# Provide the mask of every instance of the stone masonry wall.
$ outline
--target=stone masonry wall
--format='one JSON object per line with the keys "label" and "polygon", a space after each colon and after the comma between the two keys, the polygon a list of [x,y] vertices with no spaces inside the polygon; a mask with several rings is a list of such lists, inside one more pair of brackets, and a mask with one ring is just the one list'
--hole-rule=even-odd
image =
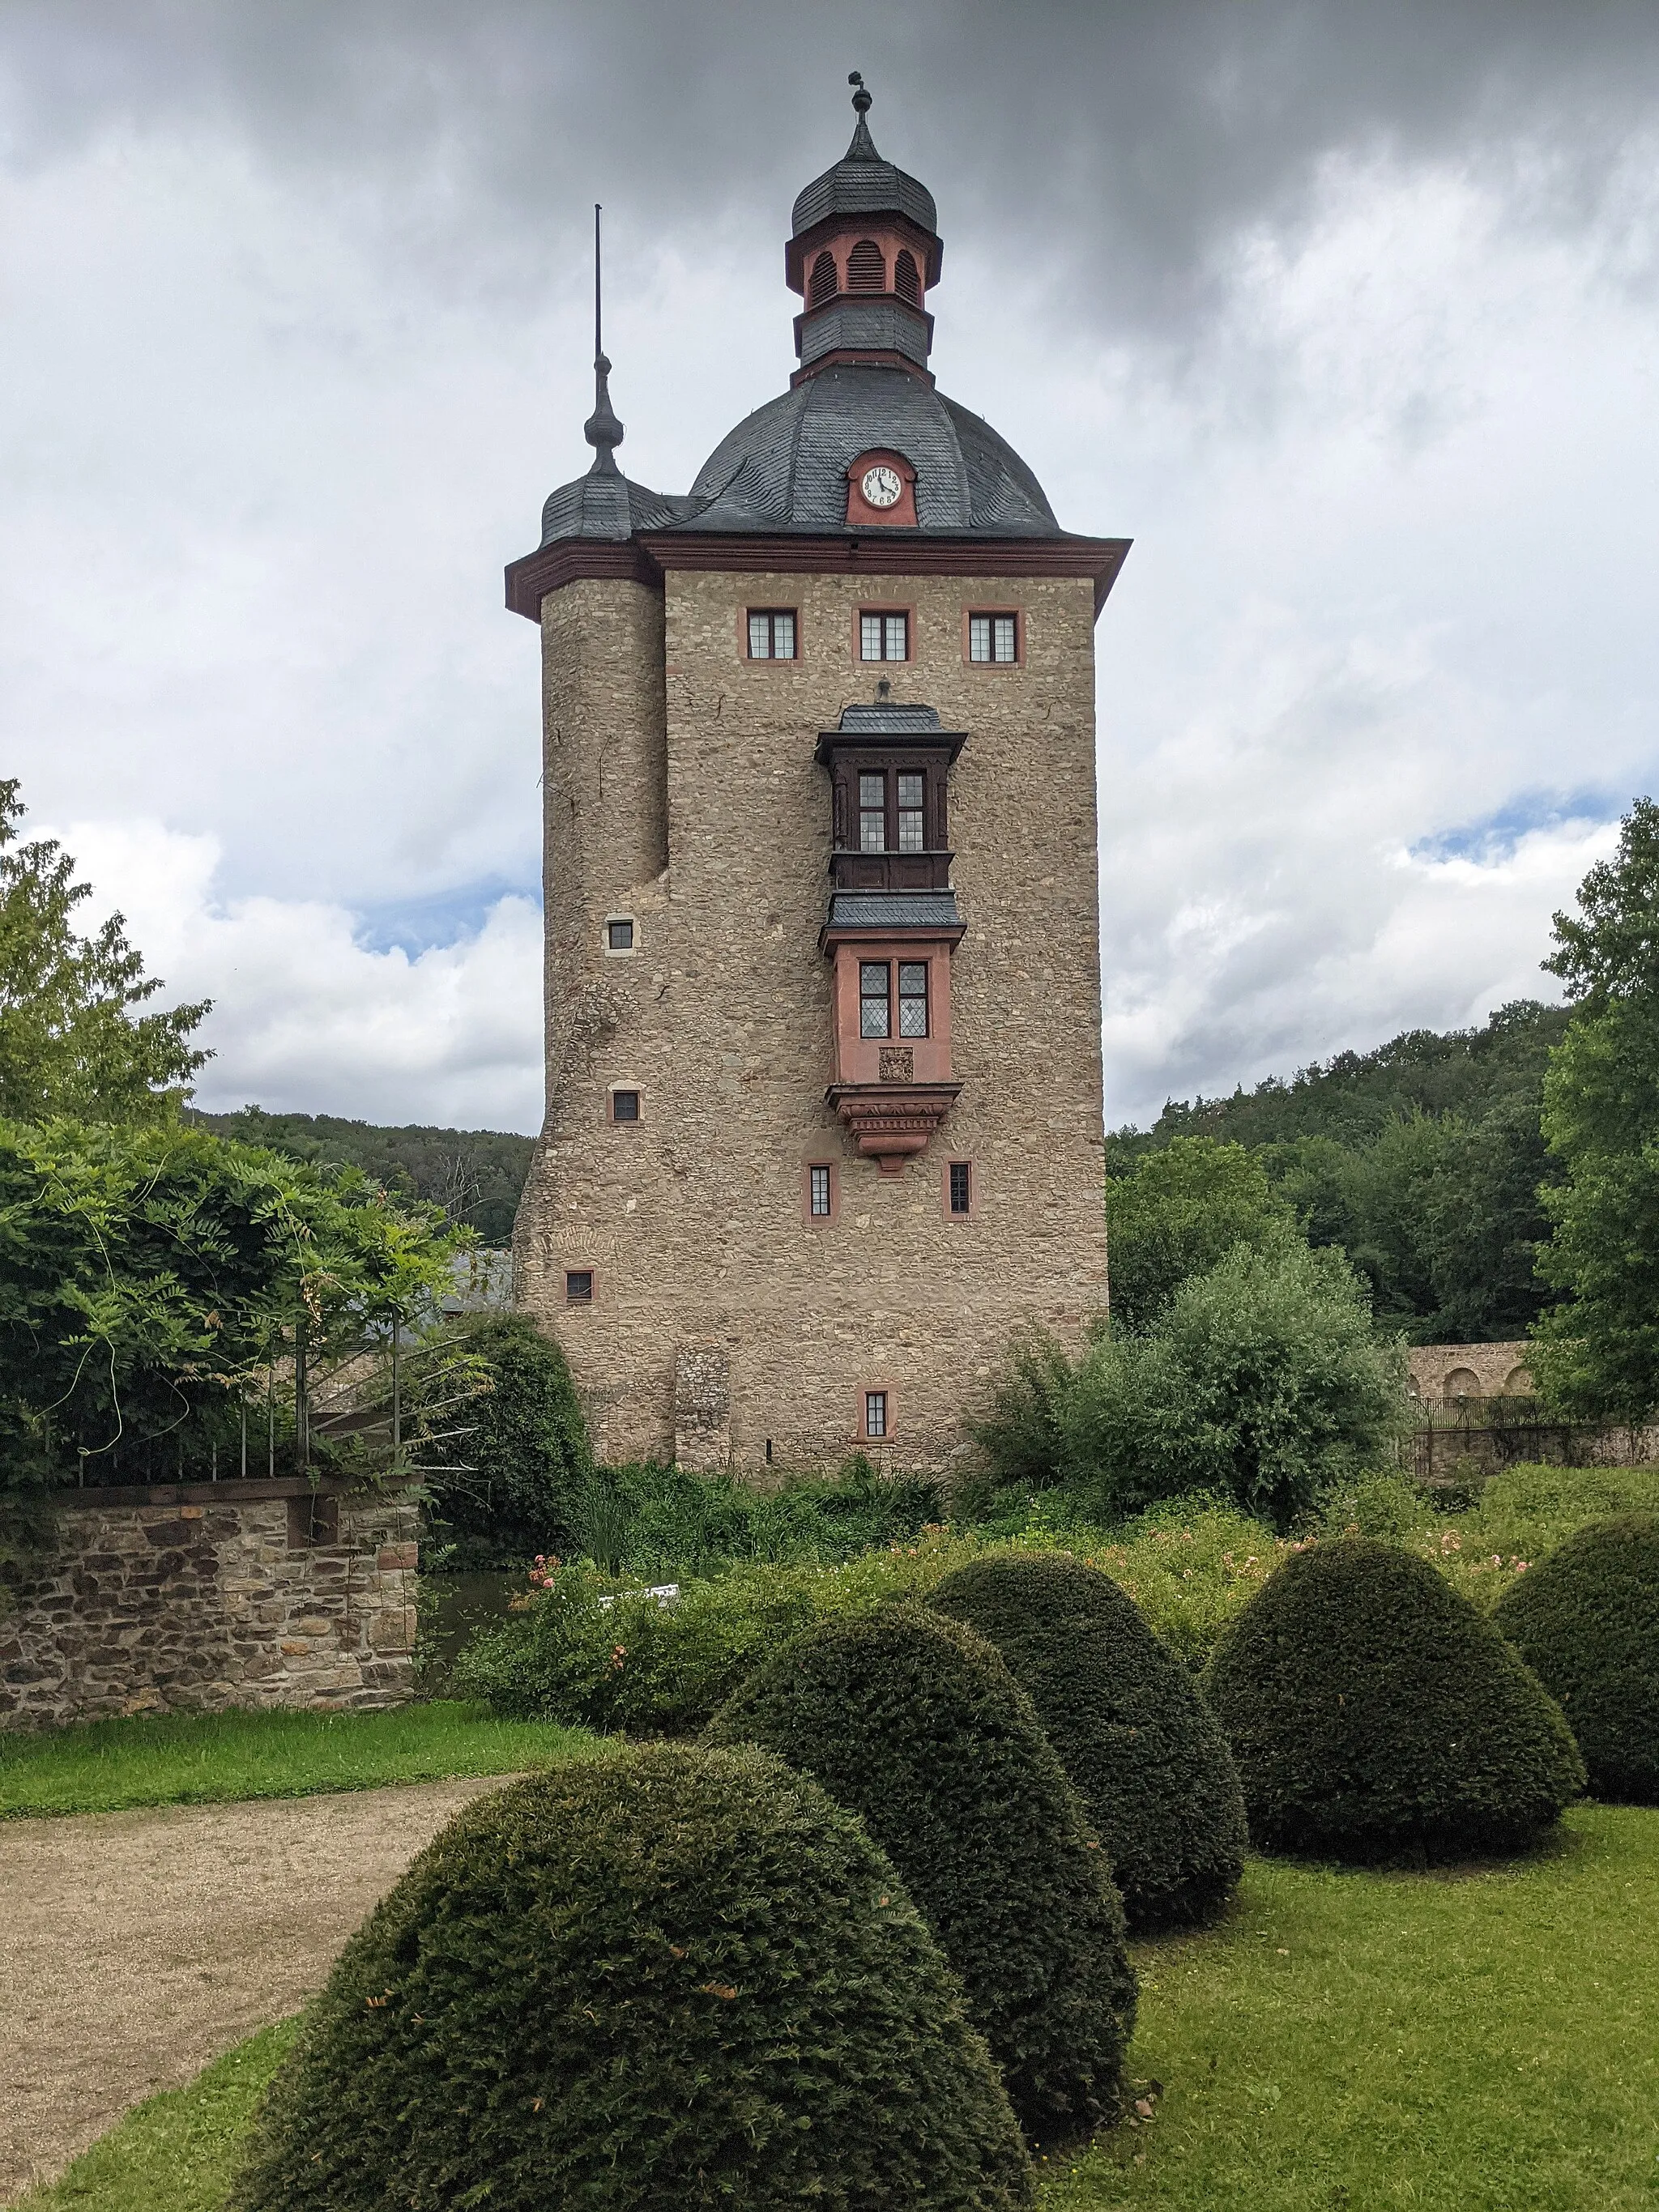
{"label": "stone masonry wall", "polygon": [[[519,1299],[564,1346],[604,1457],[672,1456],[678,1445],[740,1468],[823,1467],[855,1448],[861,1391],[888,1389],[892,1435],[872,1456],[888,1465],[951,1468],[968,1450],[963,1418],[981,1402],[1015,1329],[1036,1321],[1073,1342],[1105,1296],[1091,586],[1083,580],[913,578],[671,571],[664,603],[668,867],[647,880],[657,799],[647,788],[653,716],[640,686],[608,679],[611,657],[635,650],[642,586],[589,582],[548,595],[543,609],[548,690],[550,1050],[548,1121],[520,1213],[515,1247]],[[830,969],[817,943],[827,902],[831,792],[812,747],[849,702],[871,700],[885,676],[897,701],[929,703],[968,740],[949,784],[954,879],[968,932],[951,967],[952,1066],[964,1089],[926,1152],[891,1178],[859,1154],[823,1097],[834,1072]],[[614,823],[573,852],[570,769],[608,747],[605,806],[640,810],[634,834]],[[1018,609],[1026,651],[1021,665],[991,668],[966,661],[963,617],[970,608]],[[895,666],[854,659],[857,610],[885,604],[912,610],[914,659]],[[756,664],[742,650],[744,609],[797,607],[800,658]],[[807,1218],[802,1188],[810,1161],[835,1163],[838,1202],[829,1223]],[[944,1176],[951,1158],[972,1161],[975,1209],[967,1220],[947,1215]],[[635,947],[625,962],[605,952],[602,920],[619,909],[635,915]],[[640,1121],[613,1124],[606,1098],[619,1084],[641,1091]],[[592,1304],[565,1304],[565,1270],[592,1271]],[[723,1403],[700,1402],[723,1363]]]}
{"label": "stone masonry wall", "polygon": [[283,1480],[77,1492],[58,1513],[56,1552],[8,1580],[10,1609],[0,1617],[0,1728],[22,1728],[147,1711],[215,1711],[234,1707],[332,1709],[395,1705],[412,1693],[418,1509],[396,1495],[341,1495],[338,1487]]}

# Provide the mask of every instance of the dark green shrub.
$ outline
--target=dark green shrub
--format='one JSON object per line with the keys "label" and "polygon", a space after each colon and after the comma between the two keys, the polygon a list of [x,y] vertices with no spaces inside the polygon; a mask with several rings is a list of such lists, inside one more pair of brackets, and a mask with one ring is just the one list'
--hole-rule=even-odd
{"label": "dark green shrub", "polygon": [[1493,1619],[1563,1709],[1587,1766],[1591,1790],[1598,1796],[1647,1804],[1659,1802],[1659,1515],[1632,1512],[1579,1530],[1524,1574],[1501,1598]]}
{"label": "dark green shrub", "polygon": [[1346,1537],[1293,1553],[1250,1601],[1221,1640],[1206,1683],[1239,1768],[1252,1838],[1260,1848],[1368,1862],[1414,1853],[1437,1857],[1519,1848],[1548,1826],[1583,1785],[1584,1771],[1561,1712],[1496,1629],[1426,1561],[1377,1540]]}
{"label": "dark green shrub", "polygon": [[[430,1420],[433,1428],[465,1431],[434,1449],[433,1458],[452,1462],[428,1476],[442,1529],[456,1545],[454,1565],[465,1568],[512,1565],[568,1548],[593,1470],[585,1423],[562,1352],[523,1315],[502,1315],[473,1322],[462,1331],[461,1348],[480,1358],[489,1387]],[[434,1389],[444,1389],[441,1374],[434,1376]]]}
{"label": "dark green shrub", "polygon": [[775,1653],[715,1717],[709,1732],[715,1741],[757,1741],[818,1778],[839,1802],[860,1814],[899,1870],[965,1986],[970,2016],[986,2035],[1026,2131],[1043,2138],[1077,2136],[1117,2112],[1123,2047],[1133,2014],[1134,1981],[1123,1951],[1121,1905],[1097,1841],[1030,1705],[993,1648],[968,1628],[912,1605],[893,1605],[864,1619],[823,1625]]}
{"label": "dark green shrub", "polygon": [[356,2208],[483,2206],[506,2212],[578,2205],[605,2212],[673,2205],[763,2208],[812,2204],[853,2212],[1004,2212],[1030,2202],[1030,2170],[1006,2101],[931,1936],[865,1828],[810,1781],[759,1753],[656,1746],[554,1770],[478,1802],[428,1846],[348,1945],[257,2121],[249,2158],[228,2201],[234,2212],[356,2212]]}
{"label": "dark green shrub", "polygon": [[1220,1729],[1185,1668],[1153,1633],[1132,1599],[1110,1577],[1079,1560],[1057,1553],[992,1557],[957,1570],[939,1584],[927,1601],[993,1642],[1027,1694],[1109,1853],[1131,1927],[1142,1929],[1205,1918],[1220,1908],[1239,1880],[1246,1838],[1244,1810],[1237,1773]]}

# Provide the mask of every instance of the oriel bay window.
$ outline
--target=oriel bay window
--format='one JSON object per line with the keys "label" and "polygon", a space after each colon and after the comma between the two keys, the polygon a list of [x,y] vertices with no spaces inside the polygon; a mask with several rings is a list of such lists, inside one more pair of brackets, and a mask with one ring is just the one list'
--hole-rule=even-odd
{"label": "oriel bay window", "polygon": [[946,823],[948,775],[965,738],[942,728],[935,708],[889,699],[843,708],[838,730],[820,733],[816,757],[830,774],[833,809],[830,902],[819,946],[834,965],[835,1072],[824,1096],[865,1158],[873,1158],[884,1176],[902,1174],[906,1161],[923,1152],[963,1086],[951,1068],[951,957],[965,930],[951,884]]}

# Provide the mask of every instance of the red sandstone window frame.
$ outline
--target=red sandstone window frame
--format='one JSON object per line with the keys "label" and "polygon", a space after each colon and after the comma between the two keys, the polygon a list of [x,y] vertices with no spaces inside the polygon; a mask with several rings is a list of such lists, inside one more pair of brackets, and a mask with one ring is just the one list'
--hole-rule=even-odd
{"label": "red sandstone window frame", "polygon": [[[611,1127],[632,1128],[642,1126],[645,1120],[645,1096],[642,1087],[633,1082],[620,1082],[608,1087],[606,1096],[608,1121]],[[616,1109],[618,1096],[626,1096],[635,1100],[635,1110],[631,1115],[619,1115]]]}
{"label": "red sandstone window frame", "polygon": [[[738,658],[746,666],[799,668],[802,659],[802,628],[799,607],[788,605],[750,606],[745,605],[737,610]],[[793,624],[793,653],[787,656],[770,654],[762,657],[751,653],[750,643],[750,624],[752,619],[763,617],[771,623],[779,616],[789,616]]]}
{"label": "red sandstone window frame", "polygon": [[[959,1224],[969,1223],[978,1215],[980,1198],[980,1176],[976,1162],[969,1157],[957,1156],[942,1163],[940,1200],[942,1212],[946,1222]],[[954,1209],[951,1203],[952,1171],[957,1169],[966,1170],[969,1203],[965,1212]]]}
{"label": "red sandstone window frame", "polygon": [[[1026,653],[1026,623],[1024,610],[1016,606],[974,604],[963,606],[962,619],[962,657],[964,665],[977,672],[1006,672],[1024,665]],[[1000,617],[1013,619],[1015,651],[1012,661],[975,660],[971,658],[971,623],[975,618],[995,619]]]}
{"label": "red sandstone window frame", "polygon": [[[803,1163],[800,1191],[801,1218],[808,1226],[815,1230],[824,1230],[835,1226],[839,1218],[841,1197],[839,1161],[832,1158],[820,1157]],[[812,1182],[815,1171],[826,1172],[829,1179],[829,1212],[815,1214],[812,1208]]]}
{"label": "red sandstone window frame", "polygon": [[[867,668],[914,665],[918,657],[918,642],[915,605],[888,602],[866,602],[854,609],[851,628],[852,658],[858,667]],[[865,660],[862,649],[862,625],[865,617],[904,616],[906,622],[906,653],[902,659]]]}
{"label": "red sandstone window frame", "polygon": [[[890,1444],[898,1434],[897,1396],[891,1381],[873,1377],[860,1384],[856,1402],[854,1441],[861,1443]],[[872,1433],[868,1425],[869,1401],[874,1396],[884,1401],[884,1425],[879,1433]]]}

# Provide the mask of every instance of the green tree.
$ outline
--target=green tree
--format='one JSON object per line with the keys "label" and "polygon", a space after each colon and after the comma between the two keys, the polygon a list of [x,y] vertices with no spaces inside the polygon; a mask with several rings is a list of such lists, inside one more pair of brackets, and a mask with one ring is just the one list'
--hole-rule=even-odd
{"label": "green tree", "polygon": [[[427,1457],[434,1468],[428,1479],[442,1522],[456,1544],[459,1567],[483,1569],[519,1565],[538,1554],[570,1550],[594,1473],[591,1448],[576,1393],[562,1352],[523,1314],[483,1316],[465,1327],[461,1340],[478,1364],[484,1387],[468,1401],[462,1433],[439,1443]],[[435,1412],[432,1426],[441,1433],[445,1424]],[[447,1388],[441,1374],[434,1378],[438,1390]]]}
{"label": "green tree", "polygon": [[54,840],[17,844],[17,826],[24,811],[16,780],[0,779],[0,1116],[33,1121],[53,1114],[114,1123],[167,1115],[208,1055],[188,1042],[211,1004],[205,1000],[149,1014],[134,1012],[161,988],[160,979],[144,976],[142,956],[126,942],[123,917],[114,914],[89,938],[76,933],[74,910],[90,896],[90,886],[75,880],[75,862]]}
{"label": "green tree", "polygon": [[1237,1246],[1260,1249],[1294,1233],[1294,1217],[1288,1203],[1271,1188],[1262,1163],[1242,1146],[1201,1136],[1179,1137],[1140,1159],[1129,1174],[1108,1180],[1107,1194],[1111,1313],[1117,1328],[1139,1333],[1149,1328],[1182,1284],[1209,1269]]}
{"label": "green tree", "polygon": [[1615,857],[1591,868],[1578,892],[1578,915],[1553,917],[1557,950],[1543,964],[1565,981],[1574,1018],[1546,1073],[1543,1132],[1550,1150],[1565,1169],[1565,1181],[1542,1194],[1553,1232],[1539,1254],[1539,1273],[1564,1297],[1540,1323],[1534,1369],[1544,1394],[1572,1413],[1641,1423],[1659,1408],[1659,805],[1643,797],[1625,818]]}
{"label": "green tree", "polygon": [[273,1364],[321,1360],[422,1310],[447,1279],[454,1242],[428,1208],[398,1206],[355,1171],[328,1173],[168,1122],[116,1128],[58,1121],[0,1124],[0,1498],[20,1498],[68,1482],[143,1482],[209,1471],[216,1448],[227,1471],[239,1440],[242,1401]]}

